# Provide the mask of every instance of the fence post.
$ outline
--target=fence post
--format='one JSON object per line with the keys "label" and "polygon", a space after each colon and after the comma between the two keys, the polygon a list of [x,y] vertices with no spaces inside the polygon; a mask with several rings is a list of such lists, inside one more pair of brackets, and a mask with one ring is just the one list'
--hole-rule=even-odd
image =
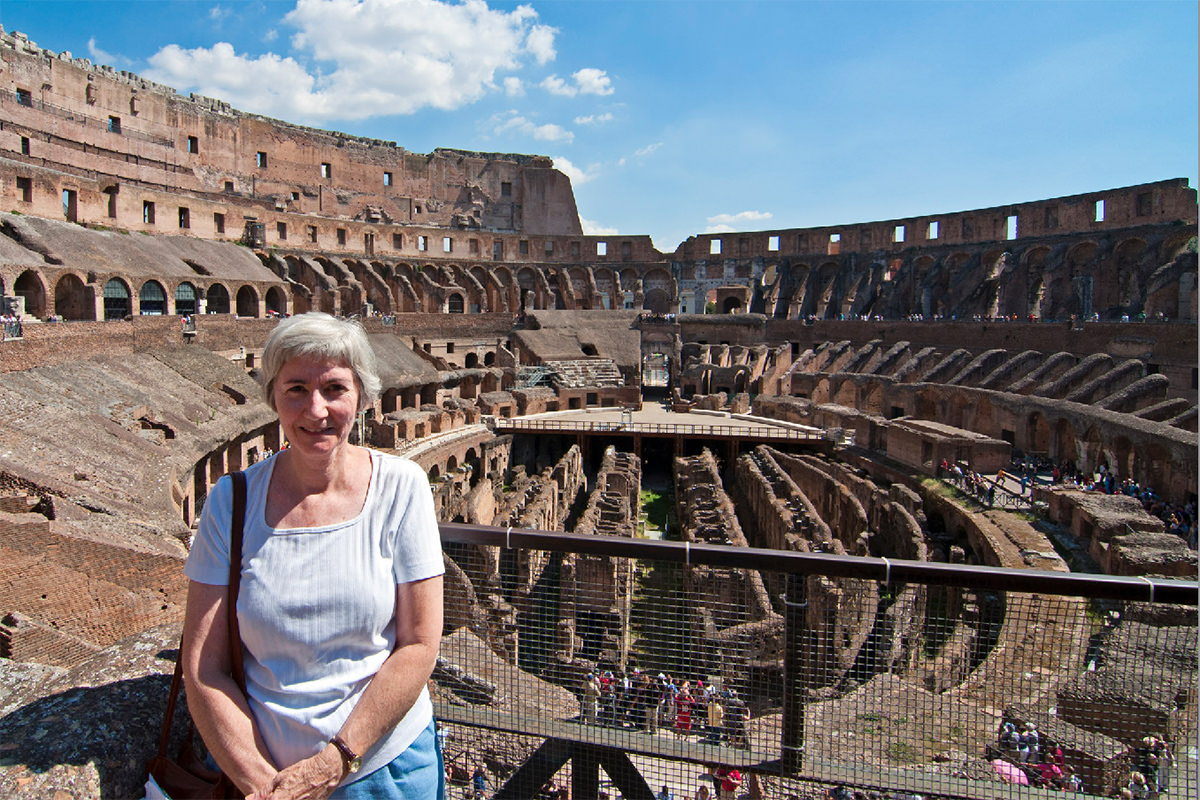
{"label": "fence post", "polygon": [[807,663],[811,663],[804,652],[812,644],[807,633],[807,576],[790,572],[786,579],[785,602],[785,641],[781,749],[783,774],[799,774],[802,766],[804,739],[804,697],[808,683],[803,673]]}

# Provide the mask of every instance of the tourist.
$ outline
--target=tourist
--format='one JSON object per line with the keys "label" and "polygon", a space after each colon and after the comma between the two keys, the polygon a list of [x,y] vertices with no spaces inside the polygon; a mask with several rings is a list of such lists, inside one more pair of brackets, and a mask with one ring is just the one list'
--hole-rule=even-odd
{"label": "tourist", "polygon": [[594,673],[588,672],[583,682],[583,724],[596,724],[597,720],[600,691],[600,686]]}
{"label": "tourist", "polygon": [[486,796],[487,783],[486,778],[486,774],[482,765],[477,765],[471,777],[471,782],[472,800],[484,800]]}
{"label": "tourist", "polygon": [[685,681],[675,698],[675,733],[678,738],[684,738],[691,733],[691,718],[693,703],[690,688],[690,682]]}
{"label": "tourist", "polygon": [[411,462],[348,444],[355,417],[380,391],[373,354],[362,327],[319,313],[306,313],[279,324],[268,337],[263,356],[264,393],[291,447],[246,469],[247,493],[238,619],[244,650],[246,694],[232,678],[226,616],[233,481],[223,477],[208,497],[185,572],[191,580],[181,649],[192,719],[217,763],[242,791],[255,798],[342,797],[353,783],[356,796],[441,798],[444,794],[444,772],[426,683],[436,662],[442,625],[443,552],[425,471]]}
{"label": "tourist", "polygon": [[669,786],[664,784],[659,792],[655,797],[655,800],[674,800],[674,796]]}

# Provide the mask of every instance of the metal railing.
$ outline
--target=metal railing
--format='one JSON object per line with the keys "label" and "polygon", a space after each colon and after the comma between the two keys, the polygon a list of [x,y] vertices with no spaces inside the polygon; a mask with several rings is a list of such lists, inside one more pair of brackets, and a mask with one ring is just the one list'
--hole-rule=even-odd
{"label": "metal railing", "polygon": [[665,784],[681,799],[737,770],[750,797],[808,796],[840,786],[891,793],[983,798],[1040,796],[1033,786],[1077,786],[1083,793],[1106,796],[1140,781],[1173,797],[1196,797],[1196,581],[1087,575],[482,527],[443,523],[443,545],[455,566],[448,575],[446,611],[454,632],[445,638],[434,680],[435,710],[443,726],[452,782],[463,786],[476,766],[484,769],[489,798],[535,797],[551,782],[572,788],[572,797],[650,798]]}
{"label": "metal railing", "polygon": [[497,418],[495,422],[497,432],[518,431],[545,432],[621,433],[666,436],[703,437],[728,437],[761,440],[822,441],[828,438],[825,431],[778,427],[767,425],[736,425],[712,423],[656,423],[559,419]]}

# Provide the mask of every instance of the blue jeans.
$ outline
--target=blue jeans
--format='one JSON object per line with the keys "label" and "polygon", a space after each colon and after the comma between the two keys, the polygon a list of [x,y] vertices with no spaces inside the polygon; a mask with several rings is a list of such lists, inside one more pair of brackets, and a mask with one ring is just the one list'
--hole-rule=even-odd
{"label": "blue jeans", "polygon": [[442,800],[445,796],[445,774],[440,742],[436,734],[436,724],[432,719],[428,726],[406,750],[390,763],[363,778],[338,788],[330,797],[338,800]]}

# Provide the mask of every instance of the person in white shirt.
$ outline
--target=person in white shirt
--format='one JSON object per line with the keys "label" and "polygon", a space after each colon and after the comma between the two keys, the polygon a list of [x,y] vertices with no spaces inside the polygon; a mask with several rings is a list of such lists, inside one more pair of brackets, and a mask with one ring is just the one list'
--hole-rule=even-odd
{"label": "person in white shirt", "polygon": [[246,693],[233,680],[226,617],[232,491],[230,478],[220,480],[208,498],[185,570],[190,582],[181,656],[192,718],[219,767],[247,796],[256,800],[376,797],[444,797],[444,772],[427,684],[436,661],[442,628],[442,552],[429,484],[423,471],[410,461],[348,444],[355,417],[377,397],[380,385],[371,348],[360,325],[312,312],[281,321],[268,338],[262,360],[265,399],[277,413],[288,448],[246,469],[247,493],[237,615],[245,663]]}

